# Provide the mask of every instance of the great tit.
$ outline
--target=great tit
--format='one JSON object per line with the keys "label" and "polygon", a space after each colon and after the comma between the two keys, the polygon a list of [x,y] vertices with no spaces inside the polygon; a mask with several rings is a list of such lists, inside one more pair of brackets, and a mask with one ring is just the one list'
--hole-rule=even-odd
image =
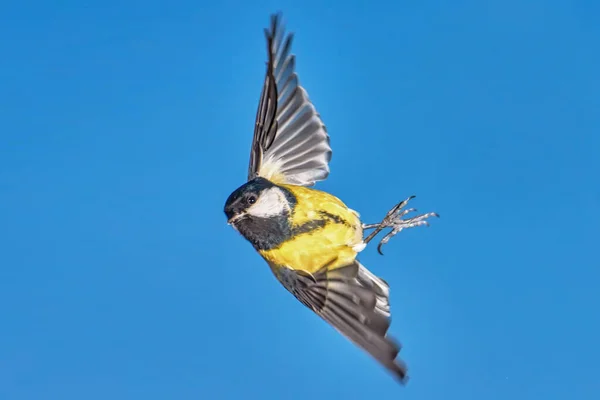
{"label": "great tit", "polygon": [[[429,213],[405,219],[406,214],[416,210],[404,208],[412,196],[393,207],[379,224],[363,224],[358,213],[331,194],[311,188],[315,183],[328,177],[332,152],[326,128],[305,90],[300,84],[295,69],[295,56],[291,54],[292,34],[286,34],[278,13],[271,16],[270,28],[265,30],[268,57],[266,74],[256,117],[247,181],[227,198],[224,210],[229,224],[251,243],[256,250],[266,261],[281,284],[301,302],[382,364],[403,384],[407,379],[407,368],[404,362],[396,358],[401,348],[399,343],[386,334],[391,321],[388,284],[364,267],[357,259],[357,255],[377,233],[386,228],[392,229],[379,243],[378,249],[392,237],[403,229],[428,224],[427,219],[437,213]],[[363,239],[363,230],[375,229],[370,235]]]}

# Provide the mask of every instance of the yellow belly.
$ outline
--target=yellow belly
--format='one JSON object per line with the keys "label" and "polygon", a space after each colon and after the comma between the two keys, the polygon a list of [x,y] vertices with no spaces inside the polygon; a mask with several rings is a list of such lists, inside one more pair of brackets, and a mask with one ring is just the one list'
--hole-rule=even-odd
{"label": "yellow belly", "polygon": [[304,234],[297,236],[293,239],[282,244],[279,248],[265,251],[261,251],[261,255],[268,261],[277,266],[285,266],[292,269],[302,270],[310,273],[314,273],[326,265],[330,269],[345,266],[351,263],[355,258],[357,253],[352,248],[345,238],[354,234],[347,227],[337,224],[332,224],[312,233]]}
{"label": "yellow belly", "polygon": [[361,243],[363,234],[360,220],[358,214],[348,208],[338,199],[328,193],[308,188],[289,185],[285,186],[292,191],[298,200],[293,216],[293,221],[296,226],[319,217],[319,213],[323,211],[336,218],[328,221],[326,225],[313,231],[300,234],[285,242],[278,248],[259,252],[275,268],[284,266],[293,269],[314,273],[325,266],[330,269],[346,266],[355,260],[357,254],[353,247]]}

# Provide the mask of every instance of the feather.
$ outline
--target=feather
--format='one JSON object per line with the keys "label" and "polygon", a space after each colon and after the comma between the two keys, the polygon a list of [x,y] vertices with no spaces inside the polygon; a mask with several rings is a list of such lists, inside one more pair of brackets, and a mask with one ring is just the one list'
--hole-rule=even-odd
{"label": "feather", "polygon": [[406,364],[396,358],[401,348],[400,344],[386,334],[390,326],[389,287],[386,282],[374,275],[358,262],[354,261],[351,265],[329,270],[327,266],[313,274],[283,267],[278,270],[278,276],[283,285],[299,300],[350,340],[368,353],[391,372],[402,384],[408,380]]}
{"label": "feather", "polygon": [[280,184],[291,184],[311,187],[317,181],[326,179],[329,174],[329,163],[332,153],[326,128],[305,90],[300,84],[295,69],[295,56],[290,53],[293,35],[285,33],[279,15],[272,15],[270,29],[265,30],[268,57],[266,74],[257,112],[248,173],[248,181],[260,176]]}

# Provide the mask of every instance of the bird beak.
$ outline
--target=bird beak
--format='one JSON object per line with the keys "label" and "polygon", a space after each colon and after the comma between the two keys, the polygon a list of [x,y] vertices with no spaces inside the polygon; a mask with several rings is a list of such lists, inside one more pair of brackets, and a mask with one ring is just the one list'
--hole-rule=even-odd
{"label": "bird beak", "polygon": [[243,216],[243,214],[239,214],[235,215],[229,219],[228,219],[227,223],[228,225],[232,225],[232,224]]}

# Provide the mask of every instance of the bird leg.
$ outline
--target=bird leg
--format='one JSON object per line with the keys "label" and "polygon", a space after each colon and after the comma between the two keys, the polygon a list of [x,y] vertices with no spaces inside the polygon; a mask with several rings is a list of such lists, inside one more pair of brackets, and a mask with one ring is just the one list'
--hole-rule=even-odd
{"label": "bird leg", "polygon": [[402,218],[409,213],[417,210],[412,208],[402,210],[414,196],[410,196],[410,197],[395,205],[386,215],[380,223],[372,224],[363,224],[363,230],[374,229],[374,231],[365,238],[363,242],[365,245],[369,242],[380,232],[386,228],[392,228],[392,231],[385,235],[378,245],[377,249],[379,253],[383,255],[381,249],[382,245],[387,243],[391,238],[404,229],[422,225],[429,226],[427,219],[433,216],[439,217],[438,213],[432,212],[405,219]]}

